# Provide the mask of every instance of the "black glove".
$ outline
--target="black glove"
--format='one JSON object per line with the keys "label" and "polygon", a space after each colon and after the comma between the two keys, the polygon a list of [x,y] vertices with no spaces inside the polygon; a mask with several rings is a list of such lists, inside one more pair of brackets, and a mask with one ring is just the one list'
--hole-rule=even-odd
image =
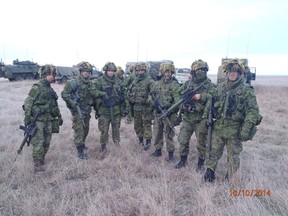
{"label": "black glove", "polygon": [[63,120],[60,116],[58,119],[59,123],[59,126],[62,126],[63,124]]}

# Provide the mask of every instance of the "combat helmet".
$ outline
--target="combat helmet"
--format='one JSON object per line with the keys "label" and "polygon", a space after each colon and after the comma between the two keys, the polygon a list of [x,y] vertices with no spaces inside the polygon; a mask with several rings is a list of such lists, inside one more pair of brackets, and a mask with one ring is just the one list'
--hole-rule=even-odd
{"label": "combat helmet", "polygon": [[55,78],[56,74],[56,67],[54,65],[50,64],[46,64],[40,67],[38,72],[40,77],[43,78],[44,78],[48,75],[53,75]]}
{"label": "combat helmet", "polygon": [[143,70],[147,71],[147,64],[144,62],[139,62],[137,63],[136,63],[135,67],[135,71],[138,71]]}
{"label": "combat helmet", "polygon": [[102,70],[106,72],[108,71],[112,71],[116,72],[117,70],[117,69],[116,65],[112,62],[107,62],[104,66]]}
{"label": "combat helmet", "polygon": [[227,73],[232,71],[236,71],[240,74],[244,74],[245,73],[245,69],[244,62],[241,60],[236,58],[234,59],[230,59],[224,62],[222,66],[223,70],[223,72]]}
{"label": "combat helmet", "polygon": [[172,75],[173,74],[175,73],[175,68],[174,64],[170,63],[162,63],[160,66],[159,71],[160,71],[162,75],[164,75],[166,71],[170,71]]}
{"label": "combat helmet", "polygon": [[78,62],[77,67],[80,73],[81,72],[85,71],[91,73],[92,73],[93,67],[89,62],[83,61],[79,63]]}
{"label": "combat helmet", "polygon": [[134,65],[130,65],[128,68],[128,72],[131,73],[134,71]]}
{"label": "combat helmet", "polygon": [[195,61],[194,61],[191,66],[191,70],[195,72],[196,70],[200,69],[200,68],[205,70],[207,72],[209,69],[207,62],[204,61],[200,59]]}
{"label": "combat helmet", "polygon": [[119,77],[123,76],[124,72],[125,71],[121,68],[123,67],[117,66],[116,76],[117,75]]}

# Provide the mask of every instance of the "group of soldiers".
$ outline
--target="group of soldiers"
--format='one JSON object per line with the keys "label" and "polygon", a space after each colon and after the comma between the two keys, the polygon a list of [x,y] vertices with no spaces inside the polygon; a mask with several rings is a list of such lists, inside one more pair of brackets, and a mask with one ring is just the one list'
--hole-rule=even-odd
{"label": "group of soldiers", "polygon": [[[191,66],[192,79],[180,85],[174,77],[175,67],[173,63],[163,63],[160,67],[161,79],[155,81],[149,74],[149,68],[145,62],[139,62],[129,68],[130,75],[125,78],[123,69],[108,61],[103,68],[103,75],[93,83],[89,80],[89,75],[92,71],[92,65],[87,62],[81,62],[77,65],[79,70],[79,75],[67,82],[61,95],[72,115],[72,127],[74,131],[74,142],[79,159],[89,159],[86,150],[85,141],[88,134],[92,108],[95,110],[95,117],[98,121],[98,128],[101,133],[100,138],[101,152],[106,152],[106,145],[108,141],[108,133],[110,125],[112,129],[112,138],[115,145],[120,146],[120,130],[121,119],[127,116],[127,122],[134,121],[134,129],[139,143],[145,151],[149,149],[153,138],[155,151],[151,153],[153,157],[161,157],[165,142],[168,155],[168,161],[175,164],[175,126],[180,125],[180,132],[178,136],[180,160],[174,167],[178,169],[186,166],[189,153],[190,138],[195,131],[197,142],[198,160],[195,171],[205,171],[204,180],[208,182],[215,182],[215,170],[226,145],[228,168],[225,178],[229,180],[238,169],[240,165],[240,160],[239,156],[242,150],[242,143],[252,139],[256,132],[256,126],[260,123],[262,118],[260,114],[253,88],[245,82],[245,68],[240,59],[230,59],[223,65],[223,69],[227,76],[227,80],[217,86],[208,78],[207,73],[209,69],[208,64],[200,59],[193,62]],[[39,82],[33,85],[24,104],[25,116],[24,122],[27,127],[32,121],[36,113],[40,114],[35,121],[36,132],[31,139],[33,147],[33,159],[36,172],[44,171],[44,160],[50,144],[52,133],[59,132],[59,128],[63,122],[57,102],[57,96],[50,84],[55,81],[56,67],[52,65],[45,65],[40,68],[39,73],[41,78]]]}

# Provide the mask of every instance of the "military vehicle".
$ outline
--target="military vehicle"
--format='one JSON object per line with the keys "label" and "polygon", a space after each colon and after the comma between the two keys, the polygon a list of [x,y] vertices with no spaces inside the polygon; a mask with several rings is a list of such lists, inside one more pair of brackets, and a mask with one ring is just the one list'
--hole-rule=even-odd
{"label": "military vehicle", "polygon": [[190,72],[191,72],[191,69],[187,68],[176,68],[175,78],[177,79],[178,83],[182,85],[182,84],[191,79],[192,79],[192,76]]}
{"label": "military vehicle", "polygon": [[8,78],[10,82],[11,81],[28,79],[37,79],[39,78],[38,71],[40,67],[38,64],[31,61],[20,61],[17,59],[13,61],[13,65],[1,65],[1,75],[2,77],[2,73],[4,78]]}
{"label": "military vehicle", "polygon": [[68,79],[70,79],[76,75],[77,75],[76,70],[72,67],[60,66],[56,66],[56,73],[55,80],[60,84],[62,83],[66,83]]}
{"label": "military vehicle", "polygon": [[[160,71],[159,73],[160,65],[163,63],[172,63],[173,65],[173,61],[169,60],[163,60],[159,61],[146,61],[146,63],[148,68],[148,72],[154,80],[159,80],[161,76]],[[125,74],[128,74],[128,68],[130,65],[134,65],[138,62],[127,62],[126,65],[125,70]]]}
{"label": "military vehicle", "polygon": [[2,70],[3,69],[1,68],[5,66],[3,62],[2,63],[2,59],[1,58],[0,65],[0,78],[3,77],[4,77],[4,71]]}
{"label": "military vehicle", "polygon": [[[246,70],[247,71],[245,75],[246,81],[246,83],[251,84],[251,80],[256,80],[256,67],[249,67],[248,64],[248,59],[243,59],[245,58],[239,60],[242,60],[245,66]],[[221,64],[218,68],[217,79],[217,84],[221,83],[226,80],[226,75],[223,71],[222,66],[225,61],[232,59],[233,58],[222,58]]]}
{"label": "military vehicle", "polygon": [[[59,84],[66,83],[68,79],[74,78],[73,77],[78,75],[79,72],[77,66],[73,65],[75,66],[70,67],[60,66],[56,66],[56,75],[55,79]],[[92,80],[96,79],[102,75],[102,71],[101,73],[95,66],[93,66],[93,70],[90,76],[91,81]]]}

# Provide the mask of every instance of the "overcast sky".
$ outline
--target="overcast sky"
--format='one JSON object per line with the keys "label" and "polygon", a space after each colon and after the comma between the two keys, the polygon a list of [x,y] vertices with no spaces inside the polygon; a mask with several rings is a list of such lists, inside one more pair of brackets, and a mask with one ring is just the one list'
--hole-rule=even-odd
{"label": "overcast sky", "polygon": [[0,56],[6,64],[11,64],[14,59],[25,60],[32,60],[40,64],[50,63],[60,66],[71,66],[84,60],[89,62],[101,69],[107,61],[113,61],[116,65],[124,67],[127,61],[145,61],[169,59],[174,61],[176,67],[190,67],[192,62],[197,59],[202,59],[208,63],[211,74],[216,72],[222,58],[228,57],[249,58],[249,66],[256,66],[258,75],[288,75],[288,0],[243,0],[239,1],[231,0],[177,0],[91,0],[71,1],[51,0],[2,0],[0,16],[1,23],[0,34]]}

